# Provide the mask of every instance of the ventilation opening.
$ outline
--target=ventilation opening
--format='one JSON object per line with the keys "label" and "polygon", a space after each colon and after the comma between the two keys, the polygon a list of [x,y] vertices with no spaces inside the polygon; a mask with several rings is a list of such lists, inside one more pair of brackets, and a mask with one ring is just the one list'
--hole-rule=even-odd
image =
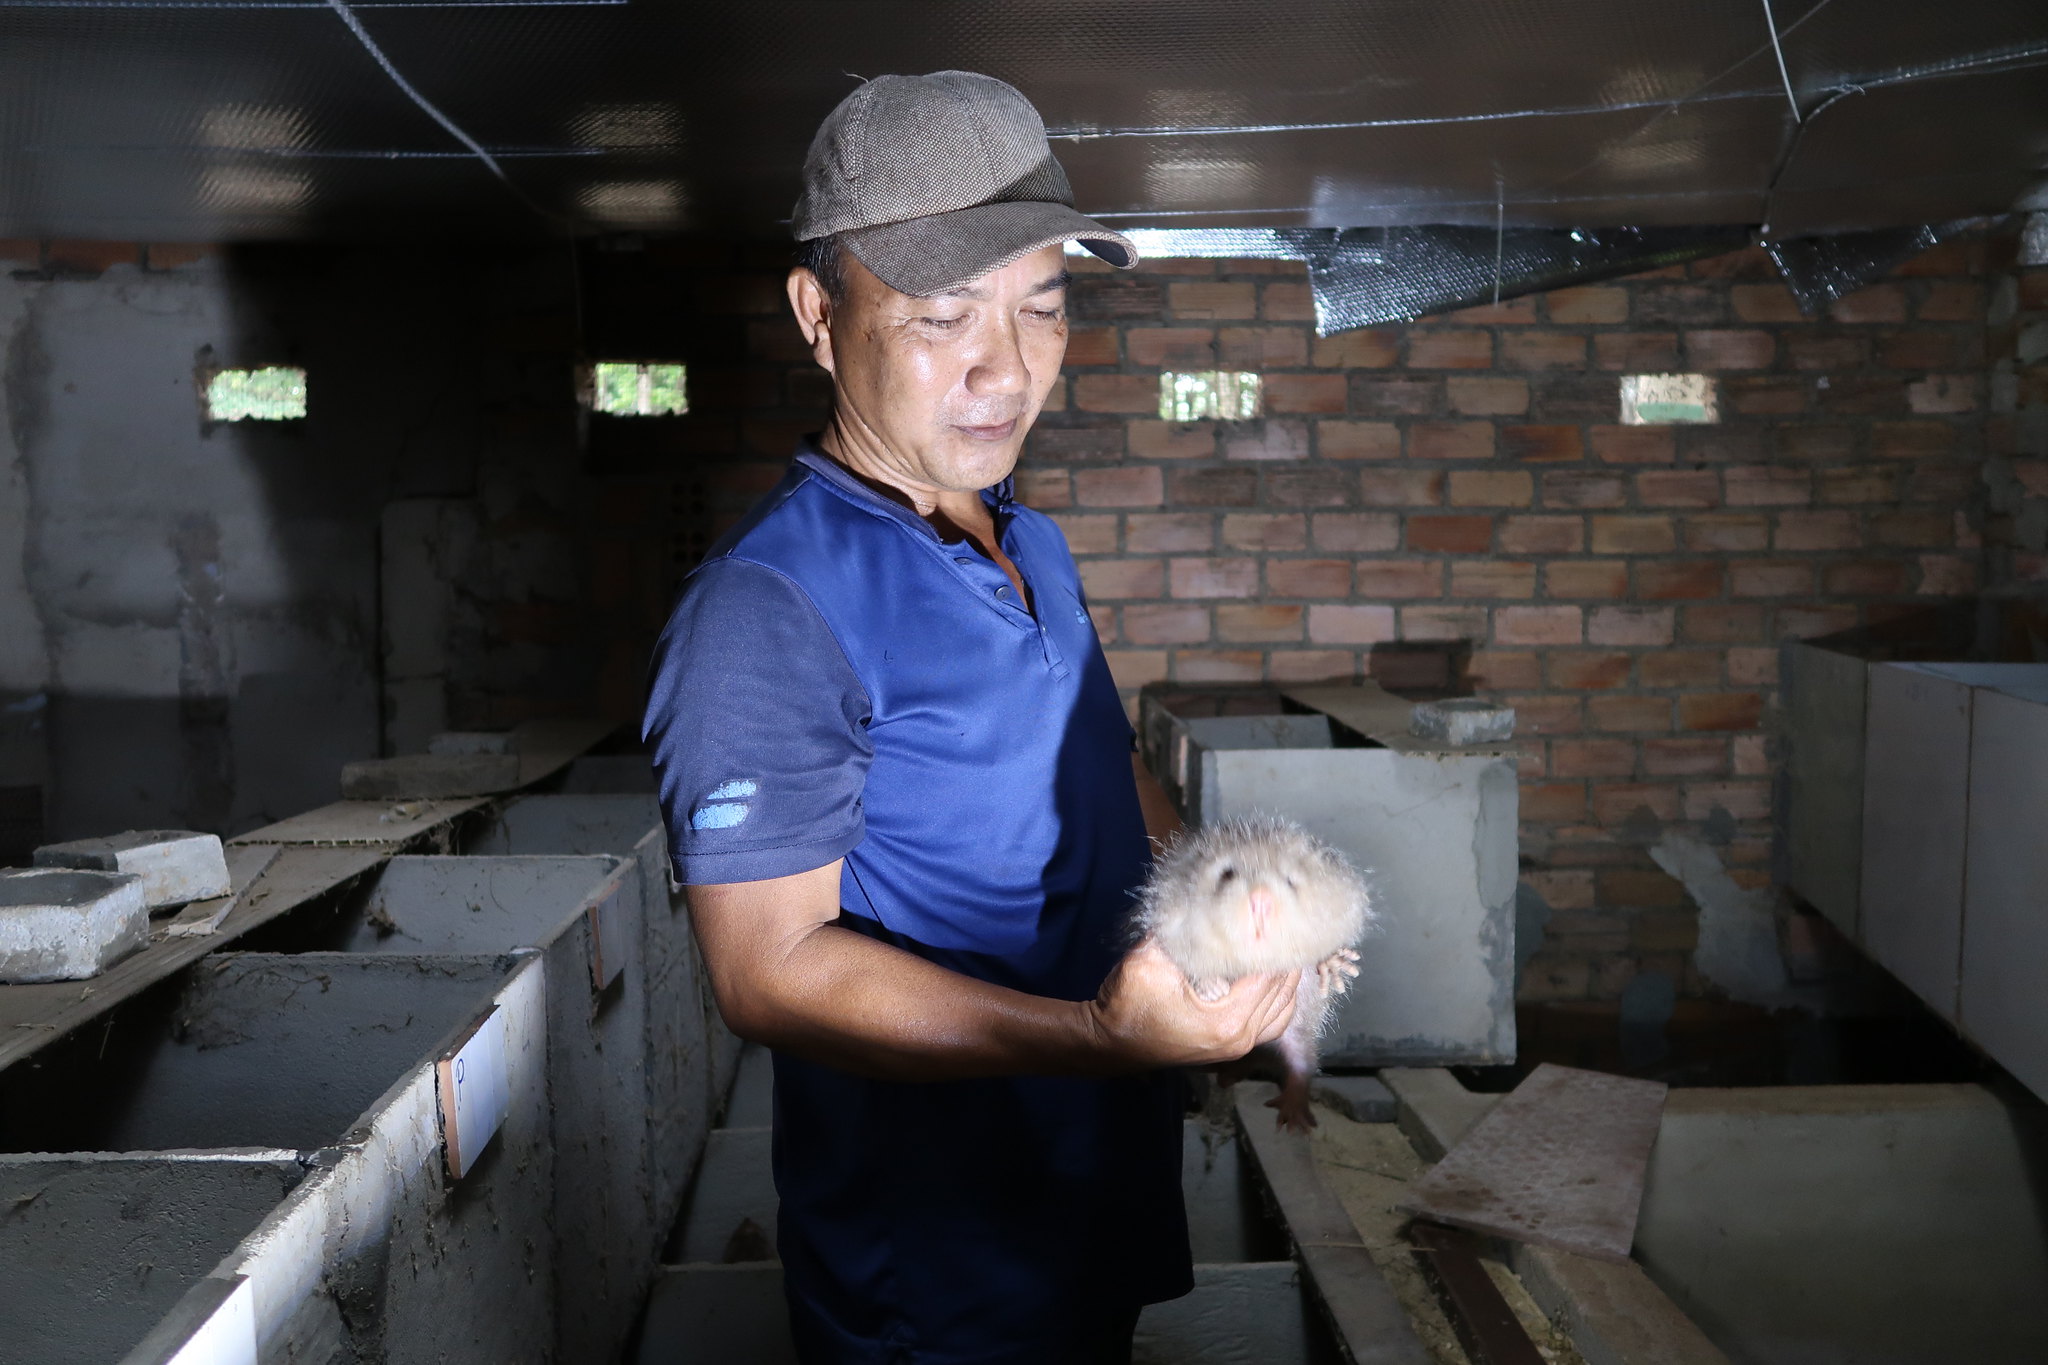
{"label": "ventilation opening", "polygon": [[1705,374],[1624,375],[1621,380],[1621,423],[1627,425],[1712,424],[1719,421],[1717,386],[1713,377]]}
{"label": "ventilation opening", "polygon": [[205,417],[214,422],[302,420],[307,414],[307,376],[304,368],[272,366],[255,368],[212,370],[205,375]]}
{"label": "ventilation opening", "polygon": [[1205,372],[1163,372],[1160,377],[1160,415],[1163,420],[1186,422],[1208,419],[1243,420],[1259,417],[1262,406],[1262,378],[1258,373],[1209,371]]}
{"label": "ventilation opening", "polygon": [[636,417],[683,415],[688,412],[685,365],[678,363],[661,362],[601,361],[586,368],[582,390],[583,401],[593,411],[611,416]]}

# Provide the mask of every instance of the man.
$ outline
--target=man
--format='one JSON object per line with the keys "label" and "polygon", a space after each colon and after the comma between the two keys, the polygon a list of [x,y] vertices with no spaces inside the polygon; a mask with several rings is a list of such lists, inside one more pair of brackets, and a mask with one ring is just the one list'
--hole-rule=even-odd
{"label": "man", "polygon": [[1179,1182],[1179,1067],[1237,1058],[1287,1025],[1296,977],[1254,977],[1206,1004],[1154,946],[1125,951],[1121,925],[1172,809],[1141,768],[1066,545],[1052,521],[1011,502],[1011,470],[1061,365],[1067,333],[1063,242],[1074,238],[1117,266],[1136,264],[1129,241],[1077,213],[1036,111],[1013,87],[969,72],[870,80],[829,115],[811,147],[793,226],[804,253],[787,286],[798,323],[835,389],[830,425],[691,577],[658,648],[646,722],[675,861],[722,1013],[733,1029],[774,1049],[778,1240],[798,1349],[807,1362],[1048,1365],[1126,1359],[1139,1306],[1187,1292],[1191,1277]]}

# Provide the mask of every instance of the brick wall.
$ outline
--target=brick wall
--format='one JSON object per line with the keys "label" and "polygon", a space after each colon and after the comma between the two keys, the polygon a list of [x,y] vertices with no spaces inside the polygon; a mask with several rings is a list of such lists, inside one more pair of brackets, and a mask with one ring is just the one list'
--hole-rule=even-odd
{"label": "brick wall", "polygon": [[[1815,320],[1803,319],[1765,256],[1753,251],[1393,326],[1315,337],[1307,281],[1297,263],[1162,261],[1129,275],[1078,262],[1067,370],[1019,468],[1022,497],[1059,520],[1081,564],[1099,630],[1120,684],[1376,679],[1399,690],[1469,691],[1510,702],[1521,715],[1524,887],[1548,912],[1543,942],[1522,979],[1524,999],[1612,998],[1641,969],[1666,971],[1688,995],[1708,989],[1690,966],[1697,919],[1683,888],[1650,862],[1646,847],[1673,826],[1705,837],[1743,886],[1769,883],[1778,641],[1872,623],[1980,588],[1987,320],[1996,242],[1939,246]],[[814,424],[826,394],[785,318],[772,254],[704,286],[696,327],[728,346],[692,393],[706,395],[689,448],[743,452],[737,460],[695,459],[682,499],[701,514],[690,544],[722,528],[778,471],[791,434]],[[1724,421],[1714,426],[1619,426],[1620,373],[1706,370],[1719,376]],[[1171,424],[1156,417],[1162,368],[1260,371],[1267,415],[1256,421]],[[2013,459],[2014,486],[2039,479],[2041,460]],[[2040,276],[2007,285],[2043,307]],[[2041,555],[2015,547],[2012,561],[2038,573]]]}
{"label": "brick wall", "polygon": [[2039,591],[2048,584],[2048,266],[2020,267],[1995,282],[1990,331],[1992,416],[1987,425],[1986,489],[1989,507],[1985,534],[1987,586],[1997,593]]}

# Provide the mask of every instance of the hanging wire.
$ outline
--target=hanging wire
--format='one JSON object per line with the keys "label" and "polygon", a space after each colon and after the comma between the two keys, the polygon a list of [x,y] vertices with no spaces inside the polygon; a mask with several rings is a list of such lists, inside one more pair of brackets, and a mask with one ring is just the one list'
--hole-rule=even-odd
{"label": "hanging wire", "polygon": [[1771,0],[1761,0],[1778,68],[1795,124],[1803,122],[1795,92],[1791,81],[1778,30],[1772,13]]}
{"label": "hanging wire", "polygon": [[1496,306],[1500,303],[1502,270],[1504,247],[1504,180],[1496,170],[1496,232],[1492,302]]}

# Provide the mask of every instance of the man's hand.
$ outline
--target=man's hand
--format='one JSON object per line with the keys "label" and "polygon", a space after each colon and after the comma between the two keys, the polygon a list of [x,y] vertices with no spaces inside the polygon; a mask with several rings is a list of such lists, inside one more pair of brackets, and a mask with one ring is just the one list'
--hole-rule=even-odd
{"label": "man's hand", "polygon": [[1108,977],[1091,1009],[1094,1022],[1111,1054],[1128,1059],[1133,1068],[1200,1065],[1239,1059],[1258,1045],[1278,1039],[1291,1020],[1301,972],[1242,977],[1215,1001],[1204,1000],[1175,963],[1149,938],[1131,950]]}

